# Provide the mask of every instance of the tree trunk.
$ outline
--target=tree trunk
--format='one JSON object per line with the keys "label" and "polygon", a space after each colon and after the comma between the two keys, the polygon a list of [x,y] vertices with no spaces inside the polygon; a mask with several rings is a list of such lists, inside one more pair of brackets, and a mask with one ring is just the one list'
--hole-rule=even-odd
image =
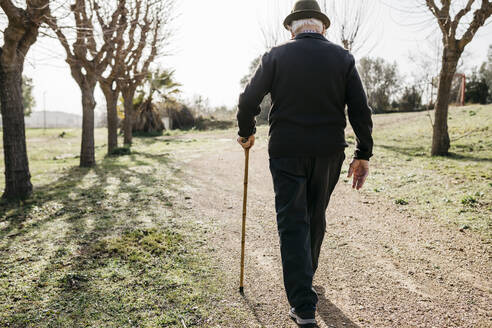
{"label": "tree trunk", "polygon": [[100,82],[100,85],[106,100],[107,110],[107,118],[108,140],[108,155],[111,155],[118,146],[118,141],[117,132],[118,126],[117,105],[119,93],[119,89],[113,90],[110,84],[105,84],[104,82]]}
{"label": "tree trunk", "polygon": [[0,67],[0,89],[1,111],[3,123],[3,137],[5,172],[5,190],[2,197],[11,200],[28,198],[32,191],[32,187],[26,145],[23,98],[22,95],[22,63],[6,70],[1,64]]}
{"label": "tree trunk", "polygon": [[94,111],[96,104],[94,97],[94,93],[96,84],[94,83],[87,83],[81,86],[82,96],[83,118],[82,119],[82,140],[80,160],[80,167],[91,167],[96,164],[95,160],[95,156],[94,127]]}
{"label": "tree trunk", "polygon": [[447,155],[450,147],[450,140],[448,132],[448,112],[450,97],[450,92],[454,76],[456,72],[457,64],[461,54],[457,51],[451,50],[446,45],[443,55],[442,64],[435,108],[435,120],[433,133],[432,150],[431,152],[432,156],[438,156]]}
{"label": "tree trunk", "polygon": [[122,92],[123,97],[124,101],[124,108],[125,116],[123,128],[124,132],[124,145],[132,145],[132,137],[134,109],[133,101],[135,92],[135,90],[127,90]]}

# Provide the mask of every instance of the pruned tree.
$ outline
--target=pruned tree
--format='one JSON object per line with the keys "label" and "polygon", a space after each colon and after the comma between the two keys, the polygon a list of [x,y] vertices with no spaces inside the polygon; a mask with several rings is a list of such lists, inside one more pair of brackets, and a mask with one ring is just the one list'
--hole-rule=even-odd
{"label": "pruned tree", "polygon": [[24,111],[24,116],[30,116],[34,107],[36,106],[36,101],[33,94],[34,85],[32,79],[26,76],[22,76],[22,92]]}
{"label": "pruned tree", "polygon": [[[104,73],[99,76],[99,84],[106,101],[106,116],[108,135],[108,154],[112,154],[118,146],[118,111],[117,109],[120,90],[117,82],[122,72],[122,67],[116,63],[119,62],[118,58],[124,50],[125,44],[124,34],[128,26],[128,21],[129,11],[125,3],[120,2],[121,6],[119,16],[119,22],[116,27],[116,32],[113,36],[108,33],[104,34],[105,42],[115,44],[110,54],[109,67]],[[111,27],[106,26],[104,18],[99,11],[96,12],[99,23],[105,30],[109,30]]]}
{"label": "pruned tree", "polygon": [[[432,149],[431,153],[433,156],[440,155],[447,155],[450,147],[450,140],[448,130],[448,113],[450,90],[459,60],[465,48],[473,39],[477,32],[485,23],[492,13],[492,2],[485,0],[467,0],[465,5],[461,8],[455,8],[459,1],[445,0],[440,0],[440,5],[436,4],[436,0],[425,0],[426,6],[436,19],[442,34],[443,49],[442,64],[439,80],[435,110],[435,119],[433,133]],[[472,16],[469,23],[463,19],[468,16]],[[475,4],[473,15],[471,14]],[[456,12],[453,18],[453,11]],[[462,32],[460,37],[458,32]]]}
{"label": "pruned tree", "polygon": [[330,1],[332,5],[329,5],[327,0],[323,0],[321,4],[322,9],[329,14],[332,21],[332,26],[328,31],[334,40],[339,41],[343,47],[353,53],[362,55],[371,52],[377,44],[378,39],[373,37],[381,26],[377,18],[379,5],[373,1],[369,0],[354,0]]}
{"label": "pruned tree", "polygon": [[[101,76],[105,72],[114,53],[115,46],[113,42],[118,30],[118,24],[125,9],[125,0],[118,0],[113,12],[108,18],[108,22],[104,21],[102,11],[107,7],[95,0],[76,0],[69,8],[75,24],[74,41],[70,44],[69,37],[73,27],[60,27],[56,18],[51,17],[49,21],[50,26],[66,52],[66,61],[70,67],[72,76],[80,88],[82,96],[83,121],[82,126],[82,140],[80,160],[80,167],[90,167],[95,165],[94,136],[94,111],[96,104],[94,94],[96,85]],[[97,36],[99,31],[103,37]]]}
{"label": "pruned tree", "polygon": [[22,91],[22,75],[25,59],[32,45],[36,42],[40,26],[50,14],[49,0],[26,0],[24,8],[17,7],[11,0],[0,0],[0,7],[7,18],[8,23],[3,32],[3,44],[0,49],[0,97],[3,126],[3,137],[5,172],[5,187],[3,198],[10,199],[27,198],[32,192],[32,187],[26,145],[23,96]]}
{"label": "pruned tree", "polygon": [[120,91],[117,82],[118,72],[118,68],[112,68],[107,76],[100,76],[99,80],[99,84],[105,98],[106,102],[106,115],[108,135],[108,154],[112,154],[118,146],[118,136],[117,132],[118,128],[118,115],[117,108]]}
{"label": "pruned tree", "polygon": [[132,141],[132,127],[135,114],[134,105],[134,98],[138,87],[140,86],[150,70],[150,66],[162,52],[170,34],[169,32],[163,29],[168,26],[171,21],[174,4],[174,0],[163,0],[159,1],[145,0],[133,0],[128,2],[129,10],[131,17],[125,36],[126,42],[124,49],[120,52],[116,59],[116,63],[121,69],[117,82],[122,95],[124,104],[125,118],[123,122],[124,140],[124,145],[131,145]]}

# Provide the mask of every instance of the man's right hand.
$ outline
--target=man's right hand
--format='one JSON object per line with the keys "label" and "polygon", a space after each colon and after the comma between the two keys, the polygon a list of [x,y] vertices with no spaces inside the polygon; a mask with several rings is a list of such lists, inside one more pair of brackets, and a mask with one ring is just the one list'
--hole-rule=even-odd
{"label": "man's right hand", "polygon": [[255,140],[255,136],[253,135],[248,138],[239,137],[237,140],[238,143],[245,149],[249,149],[254,146]]}
{"label": "man's right hand", "polygon": [[350,165],[349,172],[348,170],[348,175],[349,179],[353,174],[353,180],[352,187],[355,189],[360,190],[363,186],[367,177],[369,174],[369,161],[365,160],[362,160],[354,159]]}

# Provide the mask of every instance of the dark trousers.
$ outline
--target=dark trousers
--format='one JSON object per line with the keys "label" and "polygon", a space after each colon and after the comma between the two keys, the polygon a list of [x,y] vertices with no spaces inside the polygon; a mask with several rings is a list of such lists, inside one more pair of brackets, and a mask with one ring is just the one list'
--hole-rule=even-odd
{"label": "dark trousers", "polygon": [[339,179],[341,168],[346,155],[342,150],[328,157],[270,158],[270,169],[273,179],[275,194],[275,202],[283,270],[284,284],[290,305],[295,308],[298,313],[315,311],[318,298],[312,287],[313,276],[318,266],[318,261],[326,227],[325,213],[332,193]]}

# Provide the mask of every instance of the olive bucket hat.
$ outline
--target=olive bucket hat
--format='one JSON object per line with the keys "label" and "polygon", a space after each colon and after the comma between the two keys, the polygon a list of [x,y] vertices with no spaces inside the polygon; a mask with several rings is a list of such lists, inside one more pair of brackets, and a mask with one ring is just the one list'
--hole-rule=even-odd
{"label": "olive bucket hat", "polygon": [[284,21],[284,27],[288,30],[293,21],[297,20],[313,18],[320,19],[327,29],[331,24],[329,19],[321,10],[320,6],[316,0],[297,0],[291,13],[288,15]]}

